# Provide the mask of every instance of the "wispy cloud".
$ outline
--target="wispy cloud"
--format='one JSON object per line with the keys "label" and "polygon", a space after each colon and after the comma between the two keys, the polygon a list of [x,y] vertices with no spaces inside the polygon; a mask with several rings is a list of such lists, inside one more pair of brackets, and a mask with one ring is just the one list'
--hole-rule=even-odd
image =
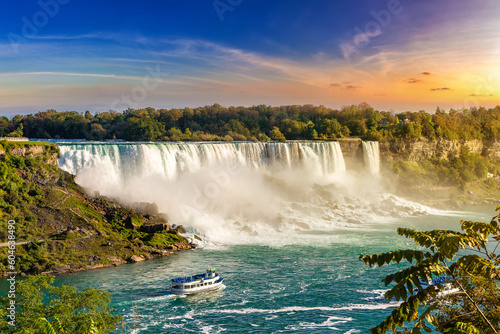
{"label": "wispy cloud", "polygon": [[413,78],[411,78],[404,81],[407,83],[413,84],[417,83],[422,82],[422,80]]}
{"label": "wispy cloud", "polygon": [[330,87],[339,88],[341,89],[353,91],[356,90],[361,87],[350,82],[346,81],[347,82],[337,83],[332,83],[331,82]]}
{"label": "wispy cloud", "polygon": [[[0,73],[0,77],[30,76],[58,76],[79,77],[104,78],[111,79],[126,80],[143,81],[145,76],[141,77],[122,75],[108,74],[86,73],[82,73],[60,72],[14,72],[12,73]],[[183,82],[171,81],[173,80],[168,80],[161,78],[156,78],[154,79],[160,82],[169,83],[181,84]]]}
{"label": "wispy cloud", "polygon": [[447,91],[451,90],[451,88],[445,87],[441,88],[435,88],[429,89],[432,91]]}

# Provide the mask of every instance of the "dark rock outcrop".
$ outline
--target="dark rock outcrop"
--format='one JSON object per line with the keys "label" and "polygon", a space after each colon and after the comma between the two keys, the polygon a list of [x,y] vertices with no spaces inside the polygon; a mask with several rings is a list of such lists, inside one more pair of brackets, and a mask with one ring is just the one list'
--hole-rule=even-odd
{"label": "dark rock outcrop", "polygon": [[179,233],[186,233],[187,231],[183,225],[180,225],[176,227],[176,229],[178,232]]}
{"label": "dark rock outcrop", "polygon": [[133,222],[132,217],[128,216],[130,217],[125,218],[124,222],[124,226],[129,229],[138,230],[139,228],[139,226]]}
{"label": "dark rock outcrop", "polygon": [[157,204],[155,203],[141,202],[136,202],[131,205],[131,207],[133,210],[141,212],[145,214],[154,215],[159,215],[159,209]]}
{"label": "dark rock outcrop", "polygon": [[164,231],[170,231],[172,226],[166,223],[148,223],[142,226],[138,229],[142,232],[150,233],[154,233]]}
{"label": "dark rock outcrop", "polygon": [[188,242],[186,241],[182,242],[180,242],[167,246],[166,249],[172,251],[178,251],[187,250],[191,249],[196,248],[196,245]]}

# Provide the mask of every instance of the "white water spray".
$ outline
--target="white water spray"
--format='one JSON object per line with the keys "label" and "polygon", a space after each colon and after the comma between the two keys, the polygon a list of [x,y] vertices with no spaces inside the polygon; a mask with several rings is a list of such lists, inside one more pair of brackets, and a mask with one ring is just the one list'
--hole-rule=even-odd
{"label": "white water spray", "polygon": [[[75,175],[77,182],[91,193],[97,191],[101,194],[115,198],[126,205],[136,202],[149,202],[157,204],[161,212],[167,214],[171,223],[185,225],[210,240],[225,243],[263,242],[266,237],[283,238],[283,234],[291,235],[297,231],[318,230],[329,230],[341,228],[359,228],[364,224],[422,212],[429,209],[414,203],[407,205],[395,196],[384,194],[378,180],[369,173],[365,175],[347,171],[339,142],[291,142],[287,143],[157,143],[121,144],[96,143],[61,145],[59,164],[61,168]],[[378,161],[378,146],[370,145],[370,161]]]}

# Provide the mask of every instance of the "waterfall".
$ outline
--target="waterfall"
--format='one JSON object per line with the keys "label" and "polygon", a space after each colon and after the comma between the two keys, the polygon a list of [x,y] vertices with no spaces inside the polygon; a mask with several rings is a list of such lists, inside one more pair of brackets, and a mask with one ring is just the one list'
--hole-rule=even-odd
{"label": "waterfall", "polygon": [[322,175],[340,174],[346,171],[344,159],[338,142],[312,143],[301,143],[297,142],[283,143],[167,143],[111,144],[104,143],[98,144],[79,144],[61,145],[59,163],[61,168],[77,176],[84,168],[95,167],[106,169],[109,176],[115,179],[120,178],[125,180],[132,176],[144,176],[158,175],[167,180],[175,180],[181,173],[197,171],[204,166],[220,164],[238,164],[258,169],[265,168],[277,172],[299,166],[304,166]]}
{"label": "waterfall", "polygon": [[123,205],[133,207],[138,202],[157,203],[160,212],[166,214],[170,223],[185,225],[190,232],[203,236],[212,242],[233,243],[259,242],[265,238],[272,244],[277,240],[281,240],[283,233],[293,233],[297,231],[359,228],[359,224],[372,224],[379,219],[384,222],[390,217],[423,212],[427,209],[385,193],[378,177],[372,177],[379,171],[378,142],[363,143],[365,161],[371,173],[355,170],[347,170],[339,142],[319,142],[255,143],[243,142],[221,143],[60,143],[59,166],[75,176],[75,181],[91,194],[98,193],[116,199]]}
{"label": "waterfall", "polygon": [[375,141],[370,141],[368,142],[363,142],[363,155],[365,163],[368,167],[370,172],[375,175],[379,174],[380,170],[380,162],[379,147],[379,143]]}

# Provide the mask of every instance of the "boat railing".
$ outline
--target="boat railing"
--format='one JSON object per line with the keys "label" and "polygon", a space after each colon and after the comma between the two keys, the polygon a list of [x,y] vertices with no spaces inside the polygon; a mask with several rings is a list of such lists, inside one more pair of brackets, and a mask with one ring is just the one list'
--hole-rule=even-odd
{"label": "boat railing", "polygon": [[207,274],[202,274],[186,277],[181,277],[172,279],[172,282],[175,283],[189,283],[194,282],[201,279],[204,279],[209,278],[207,279],[218,277],[218,275],[216,272],[214,277],[208,277]]}

